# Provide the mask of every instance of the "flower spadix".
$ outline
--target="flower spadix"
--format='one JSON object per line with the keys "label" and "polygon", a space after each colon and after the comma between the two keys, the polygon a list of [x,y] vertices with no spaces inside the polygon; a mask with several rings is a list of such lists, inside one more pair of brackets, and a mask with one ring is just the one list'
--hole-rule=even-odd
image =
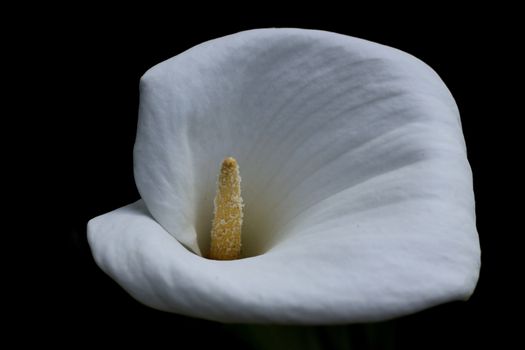
{"label": "flower spadix", "polygon": [[[141,79],[139,119],[134,154],[134,173],[141,200],[89,221],[88,238],[96,263],[136,299],[156,309],[226,322],[326,324],[383,320],[453,300],[468,299],[476,285],[480,263],[480,252],[475,220],[472,180],[457,105],[438,75],[423,62],[399,50],[351,37],[328,32],[294,29],[266,29],[243,32],[203,43],[148,70]],[[221,221],[216,205],[218,164],[232,154],[241,167],[243,214],[237,195],[218,197],[217,203],[236,203],[236,221]],[[239,259],[222,261],[207,258],[211,248],[218,242],[217,251],[226,252],[237,238],[214,241],[211,235],[233,237],[242,217],[242,254]]]}
{"label": "flower spadix", "polygon": [[216,197],[214,203],[214,217],[212,225],[210,255],[210,259],[225,260],[231,260],[240,258],[241,248],[241,239],[242,219],[243,215],[242,210],[242,204],[239,169],[236,160],[231,157],[227,157],[222,163],[218,183],[218,187]]}

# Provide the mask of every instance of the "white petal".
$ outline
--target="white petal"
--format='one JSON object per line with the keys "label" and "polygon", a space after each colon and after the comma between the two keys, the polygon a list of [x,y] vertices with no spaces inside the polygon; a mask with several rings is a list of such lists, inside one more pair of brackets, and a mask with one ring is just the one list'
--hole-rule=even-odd
{"label": "white petal", "polygon": [[[442,81],[428,66],[406,53],[367,41],[326,32],[291,29],[253,30],[207,42],[152,68],[142,77],[140,114],[135,153],[135,182],[154,221],[141,203],[96,218],[89,227],[90,241],[98,264],[139,300],[159,309],[223,321],[298,323],[332,323],[377,320],[413,312],[446,301],[466,298],[472,293],[478,277],[480,252],[475,223],[472,185],[457,107]],[[240,166],[245,210],[242,247],[247,255],[263,255],[232,262],[208,261],[182,248],[178,240],[198,254],[208,245],[216,177],[219,164],[225,156],[236,156]]]}
{"label": "white petal", "polygon": [[[443,302],[467,296],[476,281],[470,270],[474,268],[470,259],[471,249],[453,240],[438,239],[434,243],[427,239],[398,240],[383,232],[372,232],[375,242],[363,233],[351,241],[334,227],[322,243],[314,234],[307,237],[301,244],[284,246],[259,256],[232,261],[215,261],[202,258],[190,252],[168,234],[149,214],[143,201],[132,204],[91,220],[88,227],[89,241],[97,264],[120,284],[135,298],[147,305],[162,310],[224,322],[313,324],[328,324],[380,320],[412,312]],[[437,251],[431,244],[438,244],[444,251]]]}

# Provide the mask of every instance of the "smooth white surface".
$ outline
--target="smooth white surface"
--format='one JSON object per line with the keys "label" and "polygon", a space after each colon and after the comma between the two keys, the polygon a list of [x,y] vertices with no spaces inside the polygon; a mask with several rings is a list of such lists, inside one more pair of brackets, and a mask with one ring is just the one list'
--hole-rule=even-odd
{"label": "smooth white surface", "polygon": [[[328,32],[292,29],[266,29],[249,31],[206,42],[150,69],[141,80],[141,100],[135,154],[135,178],[143,200],[94,219],[88,225],[89,240],[97,264],[140,301],[158,309],[227,322],[322,324],[380,320],[412,312],[447,301],[467,298],[472,293],[478,278],[480,254],[475,222],[472,182],[457,107],[441,79],[425,64],[402,51],[366,41]],[[207,250],[212,216],[216,176],[221,160],[230,155],[239,161],[244,203],[243,254],[256,257],[229,262],[210,261],[195,255]]]}

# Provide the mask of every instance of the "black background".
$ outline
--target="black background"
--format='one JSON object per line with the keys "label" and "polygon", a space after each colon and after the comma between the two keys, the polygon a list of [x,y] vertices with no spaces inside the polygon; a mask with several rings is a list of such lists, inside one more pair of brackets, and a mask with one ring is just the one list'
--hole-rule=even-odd
{"label": "black background", "polygon": [[[155,348],[161,344],[174,348],[185,348],[185,341],[193,342],[192,347],[205,348],[227,344],[234,349],[258,349],[244,337],[243,329],[151,310],[135,301],[95,265],[87,245],[85,228],[87,220],[139,199],[132,173],[132,150],[136,131],[139,77],[150,67],[204,41],[243,30],[264,27],[296,27],[328,30],[359,37],[398,48],[423,60],[439,74],[454,95],[460,110],[469,157],[474,176],[478,228],[482,249],[482,269],[477,289],[469,301],[451,303],[382,324],[307,328],[259,328],[255,331],[277,342],[314,332],[325,348],[339,348],[342,343],[334,343],[333,337],[350,335],[352,348],[437,349],[469,349],[484,346],[503,346],[515,328],[502,302],[516,292],[516,287],[507,281],[511,273],[504,270],[501,261],[509,258],[504,252],[505,244],[495,234],[503,230],[500,213],[503,202],[498,202],[500,190],[494,186],[495,167],[504,162],[494,144],[499,142],[492,135],[499,132],[493,121],[497,112],[489,102],[498,86],[488,82],[497,79],[493,52],[505,50],[505,44],[490,24],[502,20],[496,15],[478,18],[472,13],[468,21],[447,11],[432,20],[424,16],[393,17],[379,20],[369,14],[360,15],[336,8],[323,12],[312,11],[309,15],[289,14],[255,15],[253,10],[244,15],[222,14],[197,20],[194,12],[176,11],[156,21],[158,13],[146,13],[133,17],[96,11],[86,16],[80,10],[69,15],[40,18],[29,35],[30,41],[17,43],[30,51],[23,59],[36,72],[33,87],[41,95],[33,101],[42,113],[34,125],[49,130],[43,140],[38,139],[38,149],[44,156],[29,159],[42,173],[38,186],[52,189],[35,204],[53,212],[42,224],[53,229],[47,234],[52,247],[43,249],[42,267],[31,275],[33,289],[43,289],[38,298],[26,297],[28,308],[18,326],[34,329],[31,333],[40,343],[76,345],[83,344],[99,345],[108,343],[120,346],[143,343]],[[371,343],[375,331],[383,343]],[[43,311],[34,311],[40,306],[45,306]]]}

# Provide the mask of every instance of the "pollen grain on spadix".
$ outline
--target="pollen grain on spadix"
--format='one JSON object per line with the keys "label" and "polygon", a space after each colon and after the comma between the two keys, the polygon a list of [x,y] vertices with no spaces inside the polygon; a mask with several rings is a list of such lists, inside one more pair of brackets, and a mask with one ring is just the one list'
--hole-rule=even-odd
{"label": "pollen grain on spadix", "polygon": [[217,260],[230,260],[239,259],[241,252],[241,231],[243,215],[243,205],[241,195],[239,168],[236,160],[232,157],[228,157],[223,160],[220,170],[217,187],[217,191],[214,203],[214,216],[212,224],[211,237],[211,242],[209,258]]}

